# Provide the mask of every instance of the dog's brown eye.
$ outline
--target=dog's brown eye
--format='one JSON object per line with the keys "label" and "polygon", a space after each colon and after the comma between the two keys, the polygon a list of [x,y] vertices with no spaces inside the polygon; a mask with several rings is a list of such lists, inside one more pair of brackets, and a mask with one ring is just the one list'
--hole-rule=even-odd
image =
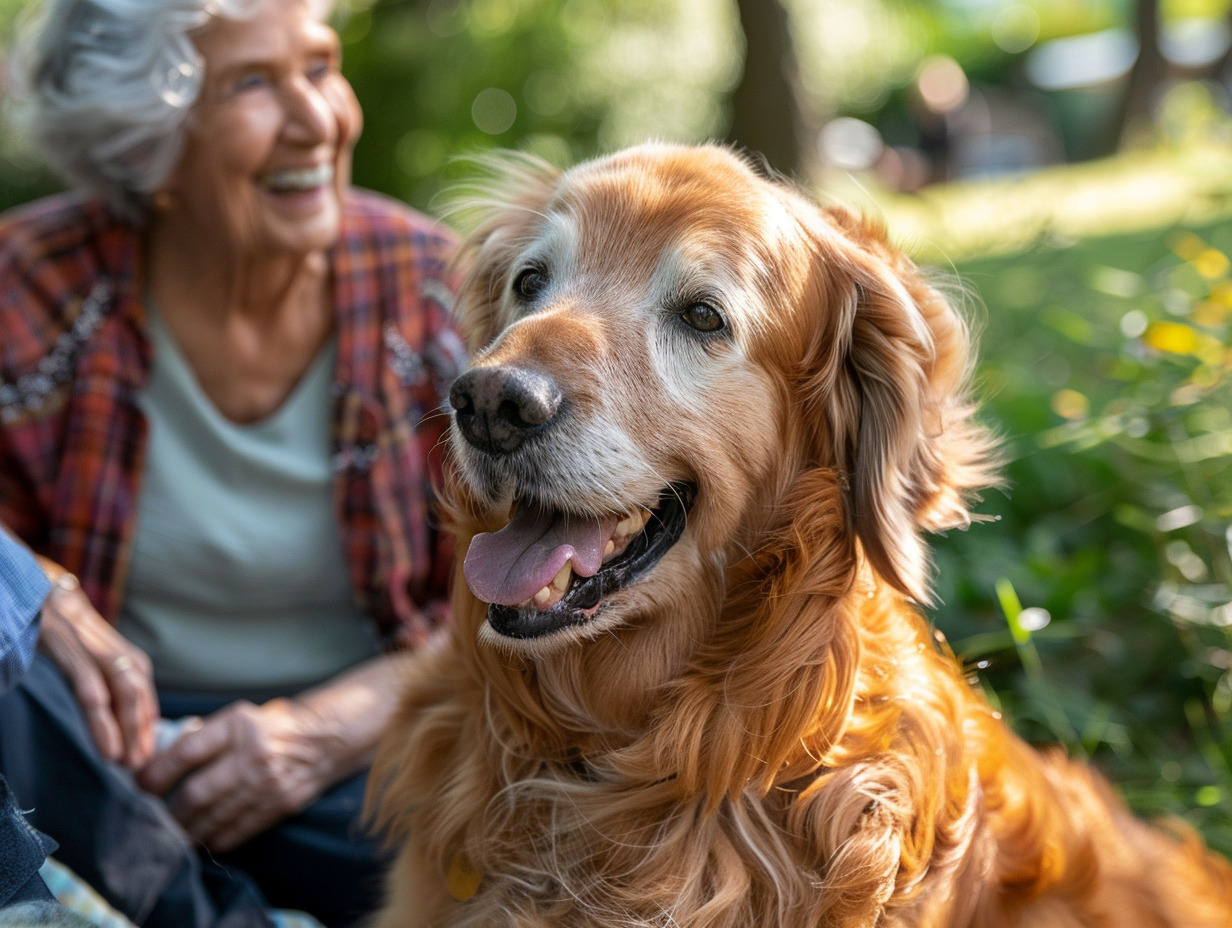
{"label": "dog's brown eye", "polygon": [[707,303],[699,302],[688,306],[681,314],[684,321],[693,328],[702,332],[715,332],[724,327],[725,321],[720,312],[714,307]]}
{"label": "dog's brown eye", "polygon": [[533,300],[547,287],[548,281],[546,273],[540,267],[532,266],[520,271],[514,281],[513,288],[516,295],[523,300],[528,302]]}

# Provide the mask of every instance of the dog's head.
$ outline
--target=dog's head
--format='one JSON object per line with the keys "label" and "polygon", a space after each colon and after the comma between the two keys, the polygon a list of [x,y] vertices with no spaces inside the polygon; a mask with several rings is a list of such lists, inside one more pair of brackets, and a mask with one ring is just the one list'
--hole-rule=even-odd
{"label": "dog's head", "polygon": [[452,387],[454,449],[466,508],[495,530],[476,535],[464,557],[467,584],[489,606],[483,635],[522,651],[601,632],[653,612],[693,588],[688,578],[721,572],[765,543],[763,533],[791,518],[781,505],[805,474],[825,471],[841,486],[842,512],[833,513],[856,550],[885,582],[921,601],[929,595],[929,563],[919,532],[966,525],[968,492],[989,482],[987,441],[961,395],[968,358],[966,328],[944,298],[875,230],[842,212],[823,210],[785,185],[758,176],[742,159],[721,147],[644,146],[562,172],[521,158],[511,164],[488,195],[464,254],[471,263],[458,308],[474,354],[473,366]]}

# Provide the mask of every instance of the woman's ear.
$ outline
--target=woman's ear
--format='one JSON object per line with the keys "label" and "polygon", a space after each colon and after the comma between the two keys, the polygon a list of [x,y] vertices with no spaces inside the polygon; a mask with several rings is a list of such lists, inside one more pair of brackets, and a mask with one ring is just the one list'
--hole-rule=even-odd
{"label": "woman's ear", "polygon": [[920,533],[970,525],[969,505],[976,490],[996,483],[992,436],[973,419],[973,408],[964,393],[971,357],[967,326],[943,295],[927,283],[913,263],[890,247],[880,233],[844,214],[830,214],[831,225],[842,233],[836,241],[832,235],[819,252],[817,273],[825,278],[820,316],[828,333],[815,342],[821,350],[811,359],[814,397],[822,404],[826,443],[845,484],[848,518],[870,565],[889,583],[920,602],[931,599],[931,561]]}

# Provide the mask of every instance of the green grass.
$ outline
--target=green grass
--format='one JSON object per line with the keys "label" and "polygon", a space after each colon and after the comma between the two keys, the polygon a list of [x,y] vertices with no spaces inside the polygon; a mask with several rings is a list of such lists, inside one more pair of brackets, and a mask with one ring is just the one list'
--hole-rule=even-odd
{"label": "green grass", "polygon": [[[977,383],[987,419],[1005,436],[1008,488],[988,494],[979,509],[997,519],[938,539],[938,625],[1018,730],[1034,742],[1058,742],[1106,770],[1141,814],[1181,814],[1224,853],[1232,854],[1232,393],[1232,223],[1221,220],[1232,205],[1232,160],[1201,151],[1059,170],[1025,180],[937,189],[915,215],[933,214],[933,225],[904,223],[921,258],[960,276],[982,331]],[[906,213],[903,201],[889,201],[884,210],[893,229]]]}

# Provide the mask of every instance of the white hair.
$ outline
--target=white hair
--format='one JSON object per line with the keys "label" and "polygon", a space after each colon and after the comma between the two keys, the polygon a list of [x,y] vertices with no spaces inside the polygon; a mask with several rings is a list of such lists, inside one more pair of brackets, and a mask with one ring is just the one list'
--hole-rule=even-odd
{"label": "white hair", "polygon": [[32,105],[29,114],[33,142],[50,167],[71,185],[101,196],[121,215],[138,222],[146,215],[153,195],[169,177],[182,150],[186,118],[201,89],[205,65],[189,35],[215,18],[240,19],[253,15],[262,0],[47,0],[18,54],[19,76]]}

